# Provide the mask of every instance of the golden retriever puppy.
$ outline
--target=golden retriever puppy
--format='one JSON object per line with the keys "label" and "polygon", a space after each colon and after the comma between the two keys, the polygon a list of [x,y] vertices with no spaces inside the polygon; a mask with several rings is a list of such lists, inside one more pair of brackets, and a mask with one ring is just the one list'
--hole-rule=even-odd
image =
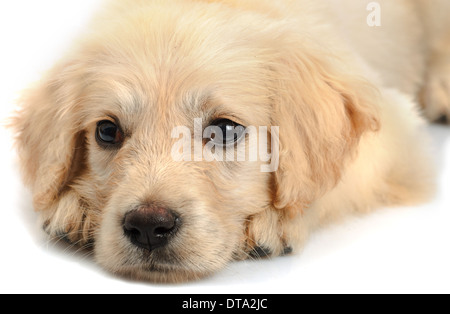
{"label": "golden retriever puppy", "polygon": [[62,237],[74,244],[93,246],[96,261],[113,273],[140,279],[163,282],[178,282],[200,278],[218,271],[233,260],[288,254],[299,251],[311,230],[349,213],[366,212],[377,207],[392,205],[412,205],[427,199],[433,191],[432,172],[420,115],[421,110],[432,120],[450,116],[450,27],[444,12],[450,12],[450,3],[446,0],[419,1],[299,0],[110,0],[70,50],[42,80],[24,94],[14,125],[17,133],[17,145],[25,181],[32,189],[34,206],[41,216],[44,229],[52,236]]}

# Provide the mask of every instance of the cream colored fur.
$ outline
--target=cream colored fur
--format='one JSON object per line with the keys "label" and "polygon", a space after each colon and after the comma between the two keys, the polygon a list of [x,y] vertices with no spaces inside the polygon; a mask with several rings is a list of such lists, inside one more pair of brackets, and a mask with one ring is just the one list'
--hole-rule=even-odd
{"label": "cream colored fur", "polygon": [[[251,257],[262,250],[272,256],[299,251],[310,232],[316,228],[350,213],[366,212],[381,206],[413,205],[428,199],[433,193],[432,163],[428,157],[426,136],[422,129],[422,112],[431,120],[450,115],[450,21],[441,12],[450,12],[450,3],[444,0],[418,1],[381,1],[381,27],[369,27],[366,22],[368,1],[244,0],[203,1],[199,0],[115,0],[109,2],[71,49],[44,78],[24,94],[14,125],[17,131],[17,144],[25,181],[33,192],[35,209],[40,212],[45,229],[51,236],[62,236],[75,244],[93,247],[97,261],[109,271],[134,278],[167,282],[191,280],[216,272],[233,260]],[[259,162],[179,162],[172,159],[170,153],[175,141],[169,136],[176,125],[192,127],[194,119],[228,118],[247,126],[280,126],[280,165],[276,173],[262,173]],[[149,253],[135,247],[123,233],[123,216],[137,206],[149,203],[161,204],[180,213],[184,223],[167,247]],[[96,123],[115,116],[124,128],[125,140],[120,150],[104,150],[95,141]]]}

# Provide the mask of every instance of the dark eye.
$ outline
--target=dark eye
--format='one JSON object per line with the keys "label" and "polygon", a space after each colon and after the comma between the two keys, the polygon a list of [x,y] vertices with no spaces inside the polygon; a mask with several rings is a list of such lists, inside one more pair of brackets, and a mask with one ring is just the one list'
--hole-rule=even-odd
{"label": "dark eye", "polygon": [[120,145],[123,141],[123,135],[119,127],[113,122],[108,120],[104,120],[97,123],[96,138],[97,141],[100,146],[105,147],[115,146]]}
{"label": "dark eye", "polygon": [[228,145],[233,144],[239,141],[239,140],[245,132],[245,127],[230,120],[226,119],[221,119],[214,121],[211,125],[214,131],[210,139],[213,142],[218,145]]}

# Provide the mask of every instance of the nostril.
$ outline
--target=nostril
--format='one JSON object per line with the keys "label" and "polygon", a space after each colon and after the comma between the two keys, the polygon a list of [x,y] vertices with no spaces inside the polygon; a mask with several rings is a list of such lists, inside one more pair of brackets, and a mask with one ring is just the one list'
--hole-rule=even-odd
{"label": "nostril", "polygon": [[142,206],[137,209],[126,214],[124,218],[123,225],[124,233],[134,245],[144,248],[150,251],[156,248],[164,246],[168,243],[170,237],[176,233],[180,224],[180,219],[173,210],[152,206]]}
{"label": "nostril", "polygon": [[165,236],[171,232],[172,228],[169,229],[164,227],[159,227],[154,230],[154,235],[158,237],[162,237]]}
{"label": "nostril", "polygon": [[175,217],[175,219],[162,223],[161,226],[156,227],[153,232],[153,234],[157,237],[164,237],[176,232],[177,227],[179,224],[180,219],[177,217]]}
{"label": "nostril", "polygon": [[124,230],[127,236],[133,237],[137,237],[141,235],[141,233],[138,229],[133,227],[128,224],[125,223],[124,226]]}

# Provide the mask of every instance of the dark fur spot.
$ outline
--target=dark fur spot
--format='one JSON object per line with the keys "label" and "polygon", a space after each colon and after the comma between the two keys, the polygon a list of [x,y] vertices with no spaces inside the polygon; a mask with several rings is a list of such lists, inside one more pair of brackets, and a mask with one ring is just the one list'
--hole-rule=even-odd
{"label": "dark fur spot", "polygon": [[72,244],[72,242],[69,237],[68,234],[62,231],[58,231],[60,232],[57,232],[55,236],[56,236],[56,238],[60,239],[67,243],[68,244]]}
{"label": "dark fur spot", "polygon": [[49,233],[48,230],[47,230],[50,224],[50,222],[51,221],[47,220],[43,223],[42,229],[43,227],[44,232]]}
{"label": "dark fur spot", "polygon": [[445,115],[443,115],[439,117],[435,122],[438,124],[449,124],[450,122],[447,116]]}
{"label": "dark fur spot", "polygon": [[271,250],[265,247],[261,246],[258,246],[254,247],[250,253],[249,252],[250,257],[255,258],[263,258],[268,257],[272,254]]}
{"label": "dark fur spot", "polygon": [[293,248],[289,246],[288,246],[284,248],[284,250],[282,254],[284,257],[284,255],[288,255],[292,253],[293,252]]}

